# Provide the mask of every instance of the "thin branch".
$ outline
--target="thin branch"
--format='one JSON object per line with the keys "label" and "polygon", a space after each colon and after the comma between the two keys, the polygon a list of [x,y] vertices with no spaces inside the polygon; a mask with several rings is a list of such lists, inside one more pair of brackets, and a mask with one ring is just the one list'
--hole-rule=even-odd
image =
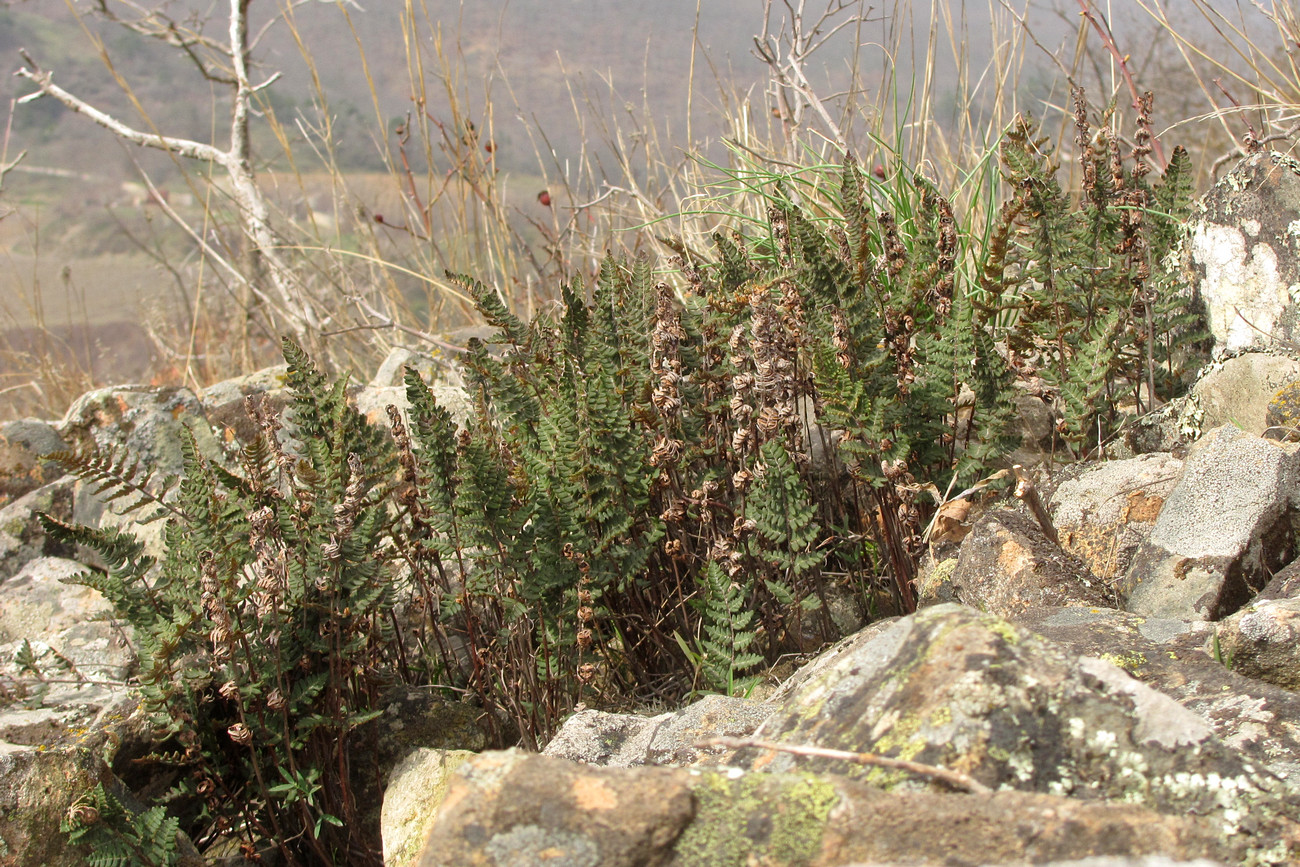
{"label": "thin branch", "polygon": [[125,140],[138,145],[171,152],[193,159],[216,162],[225,166],[229,158],[228,154],[210,145],[191,140],[144,132],[128,126],[53,83],[51,73],[41,69],[24,50],[22,57],[32,68],[20,67],[15,74],[30,81],[38,87],[37,91],[17,99],[18,104],[25,104],[45,95],[51,96],[73,111],[82,114]]}
{"label": "thin branch", "polygon": [[954,788],[974,794],[991,794],[992,789],[969,776],[946,768],[864,752],[854,752],[810,746],[786,744],[752,738],[717,737],[695,743],[696,748],[720,746],[732,749],[751,748],[772,750],[806,757],[839,760],[861,765],[881,767],[905,771],[942,782]]}

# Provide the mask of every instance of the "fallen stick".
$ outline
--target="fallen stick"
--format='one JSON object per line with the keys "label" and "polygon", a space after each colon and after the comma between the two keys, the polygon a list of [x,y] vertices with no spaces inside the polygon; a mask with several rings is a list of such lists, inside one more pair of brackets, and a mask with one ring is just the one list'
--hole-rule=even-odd
{"label": "fallen stick", "polygon": [[834,759],[869,766],[875,766],[905,771],[937,780],[963,791],[978,794],[989,794],[993,790],[965,774],[940,767],[863,752],[855,752],[809,746],[785,744],[758,739],[718,737],[695,743],[696,748],[720,746],[732,749],[750,748],[767,749],[801,756]]}

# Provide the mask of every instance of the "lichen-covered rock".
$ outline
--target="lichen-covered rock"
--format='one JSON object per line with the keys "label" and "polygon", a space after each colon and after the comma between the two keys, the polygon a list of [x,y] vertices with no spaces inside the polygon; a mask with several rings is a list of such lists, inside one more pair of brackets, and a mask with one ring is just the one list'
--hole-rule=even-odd
{"label": "lichen-covered rock", "polygon": [[741,737],[750,735],[774,709],[772,704],[712,694],[694,702],[681,710],[650,717],[585,710],[571,716],[547,745],[542,754],[589,764],[614,767],[627,767],[647,764],[682,767],[693,765],[706,755],[694,745],[701,740],[718,736]]}
{"label": "lichen-covered rock", "polygon": [[[987,786],[1136,804],[1171,816],[1192,813],[1207,818],[1244,857],[1270,849],[1280,838],[1300,847],[1300,808],[1277,776],[1222,743],[1205,720],[1106,661],[1070,654],[1039,636],[997,618],[954,605],[939,605],[908,617],[801,685],[756,733],[766,740],[884,755],[959,770]],[[743,749],[733,762],[752,769],[836,771],[891,788],[926,788],[926,781],[900,771],[875,767],[847,768],[830,760]]]}
{"label": "lichen-covered rock", "polygon": [[[100,783],[131,810],[140,806],[95,751],[80,747],[57,747],[52,749],[11,749],[0,753],[0,867],[49,867],[53,865],[76,865],[85,863],[90,851],[69,846],[67,835],[58,830],[60,823],[72,805]],[[203,863],[187,837],[177,839],[181,856],[180,865],[197,867]]]}
{"label": "lichen-covered rock", "polygon": [[1244,158],[1198,202],[1179,253],[1181,276],[1204,306],[1217,348],[1229,350],[1260,346],[1298,338],[1295,298],[1300,295],[1300,186],[1300,162],[1279,152],[1261,152]]}
{"label": "lichen-covered rock", "polygon": [[457,769],[417,864],[421,867],[552,864],[570,867],[706,867],[753,864],[777,867],[834,867],[856,863],[973,867],[980,864],[1041,863],[1093,855],[1139,855],[1158,852],[1178,859],[1205,856],[1234,860],[1235,850],[1219,840],[1218,829],[1195,817],[1161,815],[1136,805],[1073,800],[1044,794],[1006,791],[975,795],[930,791],[889,792],[834,774],[778,773],[652,768],[596,768],[549,757],[510,752],[479,755]]}
{"label": "lichen-covered rock", "polygon": [[1051,497],[1049,506],[1062,547],[1083,560],[1093,575],[1112,588],[1125,573],[1139,545],[1149,534],[1167,498],[1181,474],[1183,462],[1166,453],[1153,453],[1126,460],[1097,463],[1073,478],[1059,484]]}
{"label": "lichen-covered rock", "polygon": [[398,763],[389,776],[383,795],[381,815],[381,834],[383,845],[383,860],[385,867],[405,867],[416,859],[433,823],[438,808],[445,797],[451,772],[476,754],[470,751],[420,748],[412,751]]}
{"label": "lichen-covered rock", "polygon": [[1235,672],[1291,690],[1300,690],[1300,598],[1258,600],[1219,624],[1217,636],[1220,659]]}
{"label": "lichen-covered rock", "polygon": [[1300,725],[1300,694],[1232,672],[1212,657],[1215,626],[1206,622],[1148,618],[1116,610],[1089,608],[1042,608],[1025,611],[1014,619],[1017,624],[1045,637],[1072,654],[1094,656],[1105,659],[1173,699],[1205,720],[1225,744],[1287,778],[1293,786],[1300,786]]}
{"label": "lichen-covered rock", "polygon": [[457,769],[417,863],[421,867],[486,865],[563,864],[575,867],[619,867],[623,865],[661,865],[670,863],[672,846],[695,813],[686,772],[656,768],[597,768],[514,750],[479,755]]}
{"label": "lichen-covered rock", "polygon": [[1300,378],[1278,389],[1268,403],[1265,415],[1265,427],[1264,435],[1270,438],[1292,441],[1300,440]]}
{"label": "lichen-covered rock", "polygon": [[1104,605],[1108,603],[1099,583],[1077,559],[1047,539],[1034,519],[1016,509],[1000,508],[984,513],[963,541],[955,567],[920,588],[921,606],[943,600],[952,600],[1000,616],[1008,616],[1026,608],[1044,605]]}
{"label": "lichen-covered rock", "polygon": [[1280,388],[1300,378],[1300,361],[1284,355],[1251,352],[1234,357],[1212,366],[1202,375],[1193,388],[1202,413],[1202,426],[1206,431],[1230,423],[1247,432],[1262,436],[1269,426],[1268,407]]}
{"label": "lichen-covered rock", "polygon": [[267,400],[275,412],[281,411],[287,402],[287,365],[282,364],[263,369],[247,375],[223,381],[206,387],[199,396],[210,425],[222,433],[226,439],[250,443],[258,434],[255,423],[249,417],[246,410],[245,399],[250,396],[258,396]]}
{"label": "lichen-covered rock", "polygon": [[82,585],[63,583],[64,579],[85,571],[82,563],[60,558],[37,558],[4,583],[0,598],[0,646],[11,652],[5,656],[12,660],[14,647],[26,639],[38,658],[48,654],[57,657],[55,668],[71,668],[60,675],[60,679],[79,680],[122,680],[134,664],[134,656],[125,646],[122,634],[108,618],[113,609],[98,591]]}
{"label": "lichen-covered rock", "polygon": [[76,555],[75,546],[54,539],[47,535],[37,515],[41,511],[65,522],[73,517],[74,491],[77,483],[73,477],[65,477],[22,496],[0,509],[0,584],[12,576],[31,560],[41,557],[68,557]]}
{"label": "lichen-covered rock", "polygon": [[41,456],[66,448],[66,444],[49,423],[35,419],[25,419],[0,423],[0,506],[59,478],[63,471]]}
{"label": "lichen-covered rock", "polygon": [[182,426],[189,426],[204,454],[216,457],[219,451],[199,399],[190,389],[175,387],[115,386],[88,392],[74,401],[57,429],[74,447],[92,441],[100,447],[126,448],[134,459],[139,459],[144,467],[159,475],[179,474],[183,466],[181,451]]}
{"label": "lichen-covered rock", "polygon": [[1226,425],[1208,433],[1189,451],[1182,475],[1168,498],[1146,541],[1138,549],[1119,588],[1127,610],[1144,615],[1180,619],[1218,620],[1239,608],[1267,581],[1270,574],[1295,553],[1293,514],[1300,488],[1300,455],[1295,444],[1276,443]]}

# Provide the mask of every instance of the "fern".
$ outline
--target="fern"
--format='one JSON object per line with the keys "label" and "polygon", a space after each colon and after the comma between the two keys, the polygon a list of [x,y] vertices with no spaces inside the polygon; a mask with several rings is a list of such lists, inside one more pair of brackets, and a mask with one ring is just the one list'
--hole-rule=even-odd
{"label": "fern", "polygon": [[748,588],[732,581],[716,562],[709,562],[703,573],[702,634],[697,642],[701,667],[700,674],[707,688],[725,695],[747,695],[759,679],[755,676],[745,676],[744,672],[760,664],[764,657],[750,651],[755,642],[754,611],[747,607]]}
{"label": "fern", "polygon": [[92,867],[168,867],[180,863],[178,844],[179,820],[168,815],[164,806],[155,806],[137,813],[128,809],[100,783],[95,788],[77,801],[61,821],[59,830],[68,835],[69,843],[88,849],[85,862]]}

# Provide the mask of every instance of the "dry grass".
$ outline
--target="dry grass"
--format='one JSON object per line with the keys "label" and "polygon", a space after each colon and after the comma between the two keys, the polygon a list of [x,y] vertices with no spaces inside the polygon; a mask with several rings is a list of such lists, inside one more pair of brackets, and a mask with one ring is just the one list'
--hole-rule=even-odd
{"label": "dry grass", "polygon": [[[1067,81],[1089,82],[1095,105],[1115,99],[1114,129],[1130,129],[1130,95],[1157,76],[1168,91],[1198,91],[1219,109],[1171,124],[1163,135],[1172,142],[1198,131],[1209,165],[1249,128],[1260,142],[1295,133],[1300,83],[1292,53],[1298,26],[1288,3],[1257,7],[1278,47],[1261,47],[1261,30],[1229,19],[1204,0],[1192,0],[1202,29],[1171,18],[1163,0],[1140,0],[1170,50],[1137,64],[1096,7],[1080,18],[1068,51],[1043,42],[1011,0],[988,0],[988,33],[969,33],[959,4],[935,1],[924,18],[905,2],[864,22],[867,4],[837,0],[768,2],[766,22],[755,20],[769,68],[766,87],[737,90],[717,59],[697,46],[688,69],[688,135],[669,135],[644,97],[630,100],[613,84],[563,76],[572,113],[543,125],[519,99],[504,72],[470,82],[466,46],[444,29],[424,0],[406,0],[401,11],[410,106],[404,123],[390,130],[363,50],[359,67],[372,92],[375,136],[385,142],[386,173],[348,173],[339,162],[329,102],[305,39],[298,43],[317,86],[314,113],[287,119],[265,103],[263,124],[281,151],[259,181],[278,211],[275,221],[308,299],[326,323],[313,352],[337,367],[365,371],[398,344],[452,353],[439,335],[476,317],[450,273],[474,275],[525,318],[554,299],[562,282],[590,278],[606,253],[663,254],[658,238],[674,238],[693,256],[709,257],[713,232],[761,223],[773,182],[779,179],[815,209],[833,201],[836,170],[847,151],[884,175],[877,188],[881,206],[905,213],[910,173],[921,171],[953,200],[966,232],[982,234],[1005,196],[994,159],[1001,132],[1020,111],[1036,113],[1062,144],[1059,161],[1071,165]],[[144,377],[196,386],[273,361],[277,334],[285,327],[273,310],[254,304],[222,264],[241,262],[236,216],[223,185],[194,165],[178,164],[195,206],[166,208],[191,237],[210,239],[207,254],[174,255],[174,248],[143,237],[139,242],[173,290],[174,304],[148,313],[148,359]],[[11,260],[4,315],[11,338],[3,354],[2,412],[56,413],[74,391],[120,373],[100,361],[114,350],[58,352],[51,348],[85,335],[130,305],[143,257]],[[534,170],[498,171],[498,118],[533,117],[527,129]],[[823,73],[821,34],[855,44],[845,63]],[[1026,79],[1047,54],[1059,77],[1029,99]],[[579,152],[563,156],[552,147],[547,125],[583,142]],[[70,291],[36,293],[55,284],[65,261],[71,265]],[[1168,85],[1179,63],[1185,64],[1187,87]],[[74,292],[86,272],[95,274],[94,292]],[[715,121],[707,127],[695,117],[705,101]],[[967,46],[988,43],[987,58],[975,59]],[[292,10],[283,23],[297,36]]]}

